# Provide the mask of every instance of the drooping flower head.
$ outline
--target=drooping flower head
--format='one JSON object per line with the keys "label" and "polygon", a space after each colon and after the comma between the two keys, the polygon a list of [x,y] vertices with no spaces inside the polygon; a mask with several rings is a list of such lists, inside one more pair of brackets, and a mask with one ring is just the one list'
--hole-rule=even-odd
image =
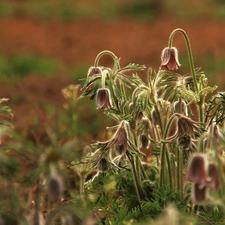
{"label": "drooping flower head", "polygon": [[181,64],[179,63],[178,56],[178,50],[174,47],[168,48],[170,47],[167,47],[163,49],[161,56],[161,63],[160,70],[177,70]]}
{"label": "drooping flower head", "polygon": [[111,96],[110,92],[108,88],[99,88],[96,95],[96,104],[98,109],[111,109],[112,107],[112,103]]}
{"label": "drooping flower head", "polygon": [[179,137],[178,140],[178,145],[180,149],[185,150],[186,150],[190,147],[191,143],[191,137],[187,134],[184,135]]}
{"label": "drooping flower head", "polygon": [[187,105],[184,100],[178,101],[180,100],[176,101],[175,101],[173,105],[174,109],[175,114],[176,113],[180,113],[184,115],[184,116],[188,116],[188,110]]}
{"label": "drooping flower head", "polygon": [[149,138],[147,137],[149,136],[144,135],[143,133],[140,137],[141,147],[144,148],[149,148],[150,142]]}
{"label": "drooping flower head", "polygon": [[199,124],[195,121],[188,117],[184,116],[181,114],[177,114],[178,120],[177,124],[178,134],[179,137],[183,136],[187,134],[191,136],[192,134],[193,136],[194,132],[198,133],[200,130]]}
{"label": "drooping flower head", "polygon": [[102,72],[102,71],[101,67],[97,67],[91,66],[88,71],[87,76],[87,77],[91,77],[97,74],[101,74]]}
{"label": "drooping flower head", "polygon": [[109,164],[106,158],[101,158],[98,163],[98,169],[103,172],[106,172],[109,166]]}
{"label": "drooping flower head", "polygon": [[219,190],[221,186],[221,184],[219,176],[219,172],[216,164],[212,163],[208,165],[208,172],[209,180],[207,184],[207,187],[214,188],[217,190]]}
{"label": "drooping flower head", "polygon": [[114,135],[107,146],[115,148],[118,154],[122,154],[126,152],[128,144],[128,132],[126,128],[126,123],[127,123],[124,119],[120,124]]}
{"label": "drooping flower head", "polygon": [[207,163],[206,159],[204,155],[199,154],[197,155],[193,155],[190,159],[185,180],[190,181],[194,183],[199,184],[199,188],[204,187],[209,179],[207,171]]}
{"label": "drooping flower head", "polygon": [[200,188],[205,186],[208,180],[209,180],[207,170],[207,163],[206,159],[204,155],[199,154],[197,155],[193,155],[190,159],[185,180],[190,181],[199,185],[198,187]]}
{"label": "drooping flower head", "polygon": [[51,177],[48,179],[47,185],[48,195],[49,201],[54,202],[60,200],[65,190],[64,184],[64,180],[62,176],[58,175],[57,176]]}

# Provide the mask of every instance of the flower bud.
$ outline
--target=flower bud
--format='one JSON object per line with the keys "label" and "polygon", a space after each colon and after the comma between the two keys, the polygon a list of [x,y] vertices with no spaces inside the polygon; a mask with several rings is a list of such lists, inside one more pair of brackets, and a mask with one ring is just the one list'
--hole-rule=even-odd
{"label": "flower bud", "polygon": [[208,171],[209,181],[207,183],[207,187],[214,188],[217,190],[219,190],[221,186],[221,184],[219,176],[219,172],[216,164],[209,164],[208,167]]}
{"label": "flower bud", "polygon": [[183,101],[178,101],[174,102],[174,113],[180,113],[184,115],[184,116],[188,116],[187,106],[185,102],[186,101],[181,100]]}
{"label": "flower bud", "polygon": [[102,72],[102,71],[101,67],[95,67],[93,66],[89,68],[87,75],[87,77],[91,77],[95,75],[103,73]]}
{"label": "flower bud", "polygon": [[185,150],[189,148],[191,144],[191,137],[188,135],[186,134],[178,138],[178,145],[181,150]]}
{"label": "flower bud", "polygon": [[96,99],[96,104],[98,109],[111,109],[112,107],[112,103],[111,96],[110,92],[108,88],[99,88],[97,92]]}
{"label": "flower bud", "polygon": [[120,124],[117,130],[111,140],[109,141],[108,146],[111,147],[115,148],[118,154],[122,154],[127,150],[128,140],[128,134],[126,126],[126,122],[127,123],[124,119]]}
{"label": "flower bud", "polygon": [[134,103],[132,102],[130,102],[128,108],[129,106],[129,110],[132,112],[134,109]]}
{"label": "flower bud", "polygon": [[142,119],[144,116],[143,112],[141,111],[137,113],[136,118],[138,120],[142,120]]}
{"label": "flower bud", "polygon": [[58,175],[57,176],[51,177],[49,179],[47,185],[48,197],[50,202],[54,202],[60,200],[63,194],[65,189],[64,186],[64,181],[62,177]]}
{"label": "flower bud", "polygon": [[103,158],[102,157],[98,163],[98,169],[103,172],[106,172],[109,166],[109,164],[107,160],[108,159]]}
{"label": "flower bud", "polygon": [[207,172],[207,163],[204,155],[194,155],[189,161],[187,172],[185,179],[192,182],[200,185],[200,187],[204,187],[208,179]]}
{"label": "flower bud", "polygon": [[179,115],[178,118],[177,126],[178,130],[178,134],[179,136],[183,136],[187,134],[191,136],[192,134],[193,136],[195,130],[195,132],[199,132],[199,126],[197,122],[185,116]]}
{"label": "flower bud", "polygon": [[177,70],[179,68],[180,64],[178,58],[178,50],[174,47],[168,48],[170,47],[167,47],[163,49],[161,56],[161,63],[160,70]]}
{"label": "flower bud", "polygon": [[219,126],[215,124],[211,125],[213,126],[212,133],[213,139],[218,146],[219,146],[225,142],[222,132],[220,130]]}
{"label": "flower bud", "polygon": [[155,109],[153,109],[151,113],[152,122],[153,126],[155,126],[159,125],[159,122],[157,114]]}
{"label": "flower bud", "polygon": [[147,136],[143,134],[140,136],[140,140],[142,147],[143,148],[149,148],[150,142]]}

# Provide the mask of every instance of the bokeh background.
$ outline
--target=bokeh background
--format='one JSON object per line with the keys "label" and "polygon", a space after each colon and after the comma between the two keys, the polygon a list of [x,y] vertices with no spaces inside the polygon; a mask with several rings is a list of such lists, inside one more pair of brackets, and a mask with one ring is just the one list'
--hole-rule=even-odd
{"label": "bokeh background", "polygon": [[[62,106],[67,102],[60,91],[70,84],[78,84],[80,79],[85,78],[89,67],[93,65],[95,57],[100,51],[107,49],[113,52],[120,58],[121,66],[125,66],[129,63],[144,64],[154,70],[158,70],[160,63],[160,57],[162,49],[167,46],[168,38],[172,30],[179,27],[186,31],[191,43],[196,67],[201,67],[208,77],[210,86],[217,85],[222,92],[225,86],[225,0],[219,0],[137,0],[0,0],[0,96],[9,98],[8,104],[12,109],[14,116],[12,122],[14,126],[13,133],[14,138],[23,138],[37,142],[44,141],[46,137],[46,129],[50,128],[64,135],[69,135],[72,114]],[[99,131],[103,125],[108,124],[108,120],[104,117],[103,112],[97,112],[94,102],[87,99],[80,99],[74,106],[77,124],[76,135],[91,142],[91,140],[101,138]],[[186,73],[189,67],[185,42],[181,35],[177,35],[174,40],[174,46],[178,48],[182,68],[177,72]],[[106,57],[101,60],[102,65],[107,66],[113,65],[111,59]],[[145,76],[145,70],[141,76]]]}

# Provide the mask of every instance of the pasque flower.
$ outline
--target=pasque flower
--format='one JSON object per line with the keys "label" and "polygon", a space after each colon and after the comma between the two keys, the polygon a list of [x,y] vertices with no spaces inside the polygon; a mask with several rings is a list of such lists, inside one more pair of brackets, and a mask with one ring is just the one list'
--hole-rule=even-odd
{"label": "pasque flower", "polygon": [[97,108],[102,109],[108,109],[112,108],[112,103],[111,96],[110,92],[108,88],[99,88],[97,92],[96,99]]}
{"label": "pasque flower", "polygon": [[111,147],[115,148],[118,154],[124,154],[122,153],[126,152],[128,143],[128,132],[126,128],[126,124],[127,122],[123,120],[120,124],[114,135],[110,141],[109,140],[108,146]]}
{"label": "pasque flower", "polygon": [[198,188],[204,187],[209,179],[208,178],[207,167],[207,163],[206,159],[204,155],[198,154],[200,155],[193,155],[189,162],[189,163],[186,176],[185,179],[188,181],[190,181],[199,185]]}
{"label": "pasque flower", "polygon": [[195,155],[190,159],[188,168],[187,173],[185,178],[188,182],[189,181],[193,182],[192,199],[193,204],[204,201],[206,198],[206,194],[207,188],[213,188],[217,190],[219,190],[221,186],[218,169],[216,164],[212,163],[208,164],[206,157],[202,154],[197,154],[199,155]]}
{"label": "pasque flower", "polygon": [[180,113],[184,115],[184,116],[188,116],[188,113],[187,106],[184,100],[178,101],[180,100],[176,101],[175,100],[173,107],[174,105],[174,112],[176,113]]}
{"label": "pasque flower", "polygon": [[178,145],[180,149],[185,150],[186,150],[190,147],[191,143],[191,137],[189,135],[185,134],[185,135],[179,137],[178,140]]}
{"label": "pasque flower", "polygon": [[102,72],[102,71],[101,67],[97,67],[91,66],[88,71],[87,76],[87,77],[91,77],[97,74],[101,74]]}
{"label": "pasque flower", "polygon": [[106,158],[101,158],[98,163],[98,169],[103,172],[106,172],[109,166],[109,164]]}
{"label": "pasque flower", "polygon": [[219,190],[221,186],[221,184],[219,176],[219,172],[216,164],[212,163],[208,165],[208,171],[209,181],[207,183],[207,187],[214,188],[217,190]]}
{"label": "pasque flower", "polygon": [[49,201],[54,202],[58,200],[60,200],[60,199],[62,196],[65,190],[64,180],[62,176],[58,175],[51,177],[48,179],[47,185],[48,195]]}
{"label": "pasque flower", "polygon": [[187,134],[191,136],[192,134],[193,136],[194,132],[199,132],[200,128],[199,129],[199,124],[195,121],[188,117],[184,116],[181,114],[177,114],[178,120],[177,125],[178,131],[177,131],[179,136],[183,136]]}
{"label": "pasque flower", "polygon": [[179,68],[180,64],[178,58],[178,50],[174,47],[168,48],[170,47],[167,47],[163,49],[161,56],[161,64],[160,69],[162,70],[166,69],[164,70],[177,70]]}

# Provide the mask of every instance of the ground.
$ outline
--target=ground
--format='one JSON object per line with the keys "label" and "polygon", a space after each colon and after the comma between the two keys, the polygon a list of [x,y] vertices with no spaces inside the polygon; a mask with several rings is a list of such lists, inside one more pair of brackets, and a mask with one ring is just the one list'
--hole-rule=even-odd
{"label": "ground", "polygon": [[[75,68],[81,65],[92,65],[97,54],[104,49],[112,50],[117,56],[121,58],[121,65],[125,65],[131,62],[144,64],[148,67],[158,68],[160,63],[160,55],[162,50],[167,44],[169,35],[173,29],[180,27],[184,29],[187,33],[191,42],[194,56],[211,55],[217,59],[224,56],[225,42],[224,36],[225,26],[225,22],[218,22],[203,18],[196,21],[190,22],[178,20],[166,16],[147,22],[142,22],[129,19],[123,19],[110,21],[82,20],[76,20],[72,22],[50,21],[40,21],[33,18],[26,17],[18,18],[0,18],[0,53],[9,56],[16,54],[34,54],[49,57],[63,61],[66,67],[71,67]],[[5,97],[9,98],[8,104],[12,109],[14,116],[12,122],[16,130],[24,132],[30,129],[34,126],[34,120],[38,118],[43,124],[48,123],[48,118],[43,108],[43,103],[50,103],[58,106],[62,106],[64,100],[60,90],[74,81],[64,75],[64,69],[52,78],[46,78],[37,74],[32,74],[27,78],[20,81],[15,84],[0,84],[0,97]],[[179,34],[175,39],[175,45],[179,50],[179,52],[185,53],[185,43]],[[104,65],[110,65],[111,59],[106,57],[100,61]],[[219,83],[224,74],[218,74],[213,81]],[[80,74],[81,78],[86,76],[86,74]]]}

